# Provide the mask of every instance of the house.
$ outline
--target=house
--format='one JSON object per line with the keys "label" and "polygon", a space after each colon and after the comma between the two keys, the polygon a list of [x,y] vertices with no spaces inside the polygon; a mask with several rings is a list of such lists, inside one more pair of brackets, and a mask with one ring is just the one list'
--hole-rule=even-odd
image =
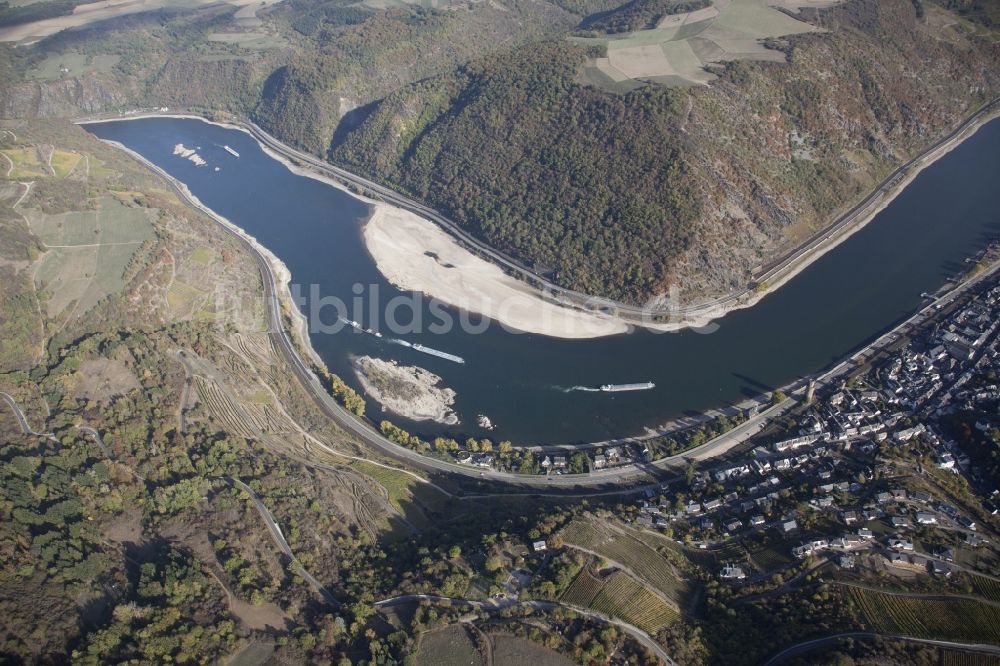
{"label": "house", "polygon": [[976,521],[966,516],[959,516],[957,520],[959,524],[967,529],[975,531],[976,529]]}
{"label": "house", "polygon": [[937,456],[936,461],[937,466],[942,469],[952,469],[955,465],[955,458],[951,453],[943,452]]}
{"label": "house", "polygon": [[722,500],[715,498],[704,502],[703,506],[704,510],[709,511],[714,510],[718,508],[722,505]]}
{"label": "house", "polygon": [[765,519],[763,515],[754,515],[750,520],[751,526],[759,526],[765,524]]}
{"label": "house", "polygon": [[879,492],[876,496],[876,501],[880,504],[888,503],[892,500],[892,496],[888,492]]}
{"label": "house", "polygon": [[736,519],[729,522],[725,525],[727,531],[732,532],[737,530],[743,526],[742,521]]}
{"label": "house", "polygon": [[857,511],[851,510],[842,512],[842,518],[846,525],[850,525],[858,521],[858,515]]}
{"label": "house", "polygon": [[916,490],[911,493],[911,499],[918,502],[925,503],[929,503],[932,499],[931,495],[925,491]]}
{"label": "house", "polygon": [[690,515],[696,514],[702,512],[702,505],[697,502],[692,502],[687,504],[685,508],[685,512]]}
{"label": "house", "polygon": [[909,526],[909,522],[906,518],[898,516],[893,516],[890,520],[893,527],[898,528],[904,528]]}
{"label": "house", "polygon": [[932,574],[948,577],[951,576],[953,569],[951,566],[945,563],[936,561],[931,561],[930,565]]}
{"label": "house", "polygon": [[890,539],[888,543],[889,547],[895,550],[899,551],[903,551],[912,552],[914,549],[913,543],[910,541],[902,539]]}
{"label": "house", "polygon": [[746,578],[746,574],[741,567],[730,565],[725,565],[720,572],[720,578],[724,580],[742,580]]}
{"label": "house", "polygon": [[607,459],[605,455],[599,454],[594,457],[594,461],[593,465],[595,469],[599,470],[607,467]]}
{"label": "house", "polygon": [[913,558],[902,553],[897,552],[888,554],[888,561],[891,566],[906,568],[915,571],[921,571],[925,570],[926,564],[922,559],[916,560]]}
{"label": "house", "polygon": [[532,547],[534,552],[543,552],[547,550],[547,544],[545,540],[540,540],[532,543]]}
{"label": "house", "polygon": [[855,555],[843,554],[845,555],[841,555],[838,561],[840,567],[846,569],[853,569],[855,566]]}
{"label": "house", "polygon": [[942,548],[935,553],[935,556],[939,558],[948,562],[952,562],[954,559],[954,550],[949,548]]}
{"label": "house", "polygon": [[488,454],[474,454],[471,458],[471,463],[475,466],[485,468],[491,468],[493,465],[493,456]]}
{"label": "house", "polygon": [[917,512],[916,516],[916,520],[918,524],[925,525],[937,525],[937,520],[935,515],[931,513],[927,512]]}
{"label": "house", "polygon": [[564,456],[554,456],[552,466],[555,469],[565,469],[567,466],[567,458]]}
{"label": "house", "polygon": [[794,531],[798,529],[797,521],[793,520],[789,520],[783,521],[782,525],[782,529],[785,534],[789,533]]}

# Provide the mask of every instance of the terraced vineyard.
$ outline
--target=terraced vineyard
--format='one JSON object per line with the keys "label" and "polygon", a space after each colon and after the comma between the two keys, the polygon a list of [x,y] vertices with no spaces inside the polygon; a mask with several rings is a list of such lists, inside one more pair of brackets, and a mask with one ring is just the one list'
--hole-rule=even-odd
{"label": "terraced vineyard", "polygon": [[980,654],[968,652],[954,651],[949,650],[942,653],[942,666],[1000,666],[1000,657],[994,655]]}
{"label": "terraced vineyard", "polygon": [[606,615],[620,619],[639,627],[651,634],[656,633],[676,620],[679,616],[678,611],[666,603],[657,595],[651,592],[642,584],[623,571],[618,571],[602,581],[584,568],[563,595],[561,599],[568,603],[591,608]]}
{"label": "terraced vineyard", "polygon": [[561,597],[563,601],[581,606],[588,607],[601,590],[604,582],[596,578],[584,567]]}
{"label": "terraced vineyard", "polygon": [[575,546],[613,561],[632,571],[635,575],[659,591],[679,606],[683,606],[689,593],[688,584],[682,580],[669,560],[641,540],[629,534],[626,528],[615,526],[600,525],[589,519],[575,519],[562,532],[563,541],[568,545]]}
{"label": "terraced vineyard", "polygon": [[983,576],[974,575],[970,575],[972,586],[975,594],[994,601],[1000,602],[1000,582]]}
{"label": "terraced vineyard", "polygon": [[853,587],[848,587],[849,595],[860,610],[864,620],[878,632],[925,638],[948,639],[995,643],[1000,641],[1000,608],[966,599],[942,600],[905,597]]}
{"label": "terraced vineyard", "polygon": [[263,429],[261,424],[256,424],[256,429],[249,427],[249,423],[252,419],[242,407],[231,400],[228,396],[215,382],[206,380],[200,376],[196,376],[195,383],[199,397],[204,403],[209,412],[225,426],[243,437],[253,438]]}

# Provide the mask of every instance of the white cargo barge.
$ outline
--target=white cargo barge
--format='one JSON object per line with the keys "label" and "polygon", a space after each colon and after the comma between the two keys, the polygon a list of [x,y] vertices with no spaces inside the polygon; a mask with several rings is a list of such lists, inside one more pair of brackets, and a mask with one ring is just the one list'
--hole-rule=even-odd
{"label": "white cargo barge", "polygon": [[455,355],[418,344],[412,344],[412,348],[418,351],[435,356],[461,364],[465,363],[464,359]]}
{"label": "white cargo barge", "polygon": [[644,382],[640,383],[618,384],[606,384],[600,386],[600,390],[604,392],[614,392],[631,391],[646,390],[655,388],[655,384],[652,382]]}

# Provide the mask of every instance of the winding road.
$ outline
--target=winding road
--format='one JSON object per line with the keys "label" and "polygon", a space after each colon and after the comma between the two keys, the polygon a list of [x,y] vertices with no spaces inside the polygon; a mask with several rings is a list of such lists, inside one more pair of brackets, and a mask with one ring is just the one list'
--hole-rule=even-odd
{"label": "winding road", "polygon": [[1000,646],[987,644],[965,643],[950,641],[918,638],[909,636],[858,631],[860,632],[847,632],[810,640],[786,648],[765,662],[763,666],[773,666],[780,663],[786,659],[821,648],[831,646],[845,639],[874,639],[878,638],[903,641],[967,651],[1000,656]]}
{"label": "winding road", "polygon": [[532,600],[522,601],[508,599],[496,601],[481,601],[422,594],[411,594],[378,601],[373,606],[386,607],[423,601],[443,602],[489,612],[493,612],[513,607],[528,608],[544,611],[551,611],[564,608],[604,624],[617,626],[646,647],[668,666],[678,666],[663,648],[644,631],[635,626],[591,609],[562,602],[553,602]]}
{"label": "winding road", "polygon": [[0,392],[0,399],[3,399],[10,407],[14,413],[19,423],[22,434],[30,436],[43,437],[55,441],[57,437],[52,433],[40,433],[31,429],[22,411],[17,403],[12,396],[4,392]]}
{"label": "winding road", "polygon": [[318,580],[309,573],[296,557],[284,536],[277,521],[271,512],[252,488],[242,481],[233,477],[225,477],[227,481],[245,492],[250,498],[266,524],[273,539],[280,549],[290,560],[297,574],[305,580],[324,600],[327,604],[334,608],[340,608],[341,604]]}

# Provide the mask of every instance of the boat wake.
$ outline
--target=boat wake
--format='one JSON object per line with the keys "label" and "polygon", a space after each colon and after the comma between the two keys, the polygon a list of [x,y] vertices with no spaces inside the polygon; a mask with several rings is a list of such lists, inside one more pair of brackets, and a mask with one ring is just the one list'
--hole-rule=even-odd
{"label": "boat wake", "polygon": [[576,391],[589,392],[599,392],[601,390],[593,387],[583,386],[575,386],[569,387],[555,386],[554,388],[564,393],[568,393]]}

